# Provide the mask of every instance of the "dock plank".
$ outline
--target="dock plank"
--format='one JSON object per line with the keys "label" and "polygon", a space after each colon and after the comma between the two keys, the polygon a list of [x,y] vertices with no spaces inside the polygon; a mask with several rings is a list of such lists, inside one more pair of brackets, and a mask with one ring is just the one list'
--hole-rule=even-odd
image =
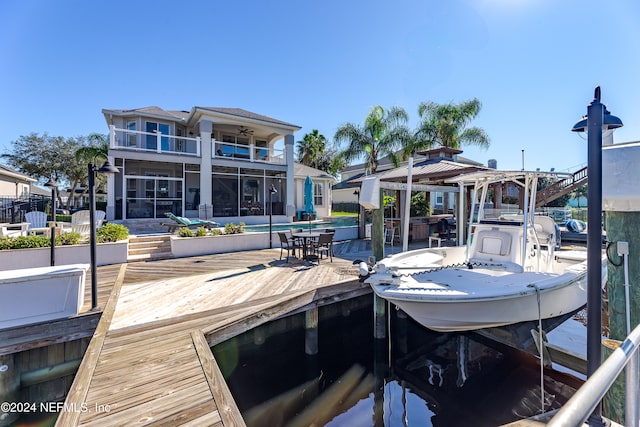
{"label": "dock plank", "polygon": [[273,249],[134,263],[118,268],[111,266],[98,272],[101,286],[104,290],[111,288],[102,281],[115,280],[102,317],[75,379],[66,402],[85,403],[91,410],[82,413],[64,412],[57,421],[57,426],[94,425],[211,425],[225,427],[245,425],[243,420],[210,349],[210,345],[266,322],[340,294],[360,293],[367,286],[357,281],[357,271],[350,259],[334,257],[334,262],[325,259],[319,264],[292,260],[288,262],[279,259],[280,248]]}

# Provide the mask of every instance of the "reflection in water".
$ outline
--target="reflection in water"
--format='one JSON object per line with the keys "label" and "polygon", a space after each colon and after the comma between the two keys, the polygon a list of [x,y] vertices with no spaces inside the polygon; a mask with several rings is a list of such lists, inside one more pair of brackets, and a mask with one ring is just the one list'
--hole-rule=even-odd
{"label": "reflection in water", "polygon": [[[314,426],[495,426],[540,413],[540,392],[539,369],[531,359],[513,351],[489,347],[474,335],[434,333],[420,326],[393,309],[391,321],[391,340],[374,340],[373,335],[373,310],[370,295],[319,309],[318,354],[312,357],[305,354],[304,314],[292,316],[268,324],[214,347],[213,351],[246,422],[249,427]],[[573,389],[546,375],[545,380],[545,410],[557,408],[573,393]]]}

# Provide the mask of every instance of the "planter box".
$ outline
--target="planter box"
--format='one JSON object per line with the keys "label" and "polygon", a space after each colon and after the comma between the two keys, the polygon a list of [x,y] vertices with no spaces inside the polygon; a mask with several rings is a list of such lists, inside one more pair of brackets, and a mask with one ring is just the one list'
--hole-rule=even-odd
{"label": "planter box", "polygon": [[[0,251],[0,270],[19,269],[50,266],[50,259],[51,247],[44,248],[7,250]],[[118,242],[97,244],[96,261],[98,266],[111,264],[126,263],[128,254],[128,240],[124,240]],[[90,263],[90,245],[86,244],[81,245],[55,246],[55,262],[56,266],[81,263]]]}
{"label": "planter box", "polygon": [[[265,249],[269,248],[269,232],[249,232],[237,234],[215,236],[193,237],[187,237],[171,236],[171,250],[174,257],[183,257],[194,256],[250,250]],[[334,239],[336,241],[357,239],[357,227],[355,226],[336,228]],[[276,231],[273,231],[272,244],[274,248],[280,248],[280,242]]]}
{"label": "planter box", "polygon": [[[174,257],[183,257],[203,255],[251,250],[264,249],[269,247],[269,232],[255,233],[245,233],[215,236],[191,237],[187,237],[171,236],[171,250]],[[280,247],[276,235],[273,241],[275,247]]]}
{"label": "planter box", "polygon": [[72,264],[74,265],[34,268],[11,270],[0,272],[0,329],[18,326],[67,317],[78,314],[83,304],[86,272],[89,267],[89,264]]}

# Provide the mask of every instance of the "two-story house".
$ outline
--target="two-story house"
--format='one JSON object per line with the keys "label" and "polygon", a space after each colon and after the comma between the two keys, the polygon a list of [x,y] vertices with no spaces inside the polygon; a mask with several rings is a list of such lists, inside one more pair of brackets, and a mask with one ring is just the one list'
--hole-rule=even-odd
{"label": "two-story house", "polygon": [[[295,218],[296,210],[303,209],[302,191],[297,191],[294,168],[294,134],[300,127],[286,122],[237,108],[194,107],[189,111],[168,111],[155,106],[128,110],[102,109],[110,131],[109,159],[121,172],[109,177],[108,188],[107,218],[115,220],[157,219],[166,220],[165,212],[188,217],[212,218],[222,223],[243,221],[248,224],[266,223],[271,206],[274,221],[283,222]],[[320,215],[330,214],[330,200],[316,193],[330,189],[332,177],[314,177],[314,199],[328,205],[315,206]]]}

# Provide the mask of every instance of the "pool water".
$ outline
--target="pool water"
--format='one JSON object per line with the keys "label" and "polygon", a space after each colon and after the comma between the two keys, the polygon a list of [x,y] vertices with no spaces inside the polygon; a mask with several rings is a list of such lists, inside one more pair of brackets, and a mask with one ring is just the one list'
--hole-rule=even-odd
{"label": "pool water", "polygon": [[[304,314],[298,314],[267,324],[213,347],[213,352],[248,427],[309,426],[495,426],[538,414],[541,406],[539,367],[531,358],[513,350],[488,346],[476,335],[434,333],[391,310],[391,339],[373,339],[372,296],[368,295],[356,299],[321,307],[319,311],[318,354],[314,356],[305,355]],[[545,410],[559,408],[574,390],[546,374],[544,400]]]}
{"label": "pool water", "polygon": [[[357,218],[353,217],[337,217],[332,219],[329,221],[313,221],[310,223],[307,221],[301,221],[292,223],[280,224],[272,224],[272,231],[288,231],[293,228],[314,229],[335,228],[336,227],[353,226],[357,225]],[[245,225],[245,232],[269,232],[269,225]]]}

